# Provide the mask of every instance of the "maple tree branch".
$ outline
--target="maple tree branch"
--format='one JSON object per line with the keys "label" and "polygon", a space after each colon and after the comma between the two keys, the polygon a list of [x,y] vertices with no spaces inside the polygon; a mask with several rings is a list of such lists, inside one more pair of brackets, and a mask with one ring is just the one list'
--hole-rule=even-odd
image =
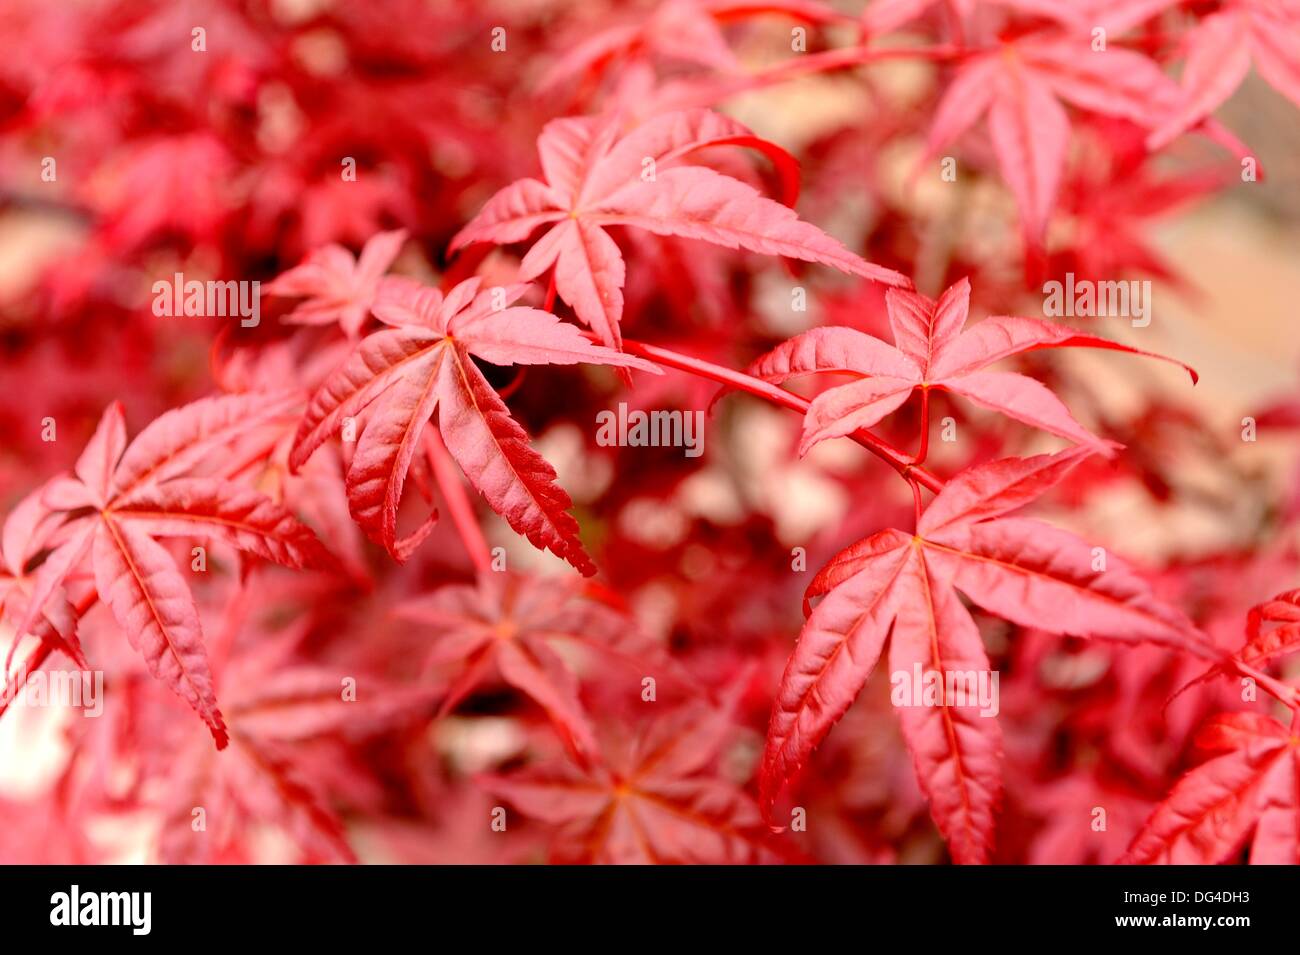
{"label": "maple tree branch", "polygon": [[[754,394],[783,407],[805,415],[811,403],[791,392],[746,374],[697,358],[681,354],[665,348],[624,338],[623,350],[629,354],[655,361],[676,369]],[[848,436],[885,462],[901,476],[909,480],[914,480],[936,493],[942,489],[943,481],[898,449],[867,431],[861,428]]]}
{"label": "maple tree branch", "polygon": [[466,493],[458,472],[438,432],[433,428],[427,428],[425,432],[426,440],[426,454],[450,516],[460,538],[473,564],[479,572],[491,570],[491,552],[475,516],[472,504]]}
{"label": "maple tree branch", "polygon": [[920,438],[918,451],[914,460],[915,465],[921,465],[927,458],[930,426],[929,415],[929,397],[930,391],[929,387],[923,385],[921,389],[921,409]]}
{"label": "maple tree branch", "polygon": [[713,106],[719,101],[805,76],[827,73],[880,62],[909,58],[937,62],[959,60],[985,51],[952,45],[940,45],[924,47],[871,47],[859,46],[835,49],[812,54],[804,54],[759,71],[751,75],[722,81],[712,86],[707,86],[694,94],[675,99],[678,109],[692,106]]}
{"label": "maple tree branch", "polygon": [[1286,706],[1300,713],[1300,691],[1268,675],[1234,656],[1229,661],[1233,669],[1243,676],[1252,680]]}

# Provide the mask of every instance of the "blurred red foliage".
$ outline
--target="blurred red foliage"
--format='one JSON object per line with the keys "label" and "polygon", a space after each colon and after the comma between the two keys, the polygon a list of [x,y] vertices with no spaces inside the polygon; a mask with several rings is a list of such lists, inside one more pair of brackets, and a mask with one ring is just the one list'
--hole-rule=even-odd
{"label": "blurred red foliage", "polygon": [[[1125,540],[1096,539],[1090,506],[1119,489],[1140,497],[1153,524],[1178,505],[1217,507],[1178,476],[1187,466],[1221,470],[1238,495],[1259,493],[1176,388],[1149,388],[1127,416],[1102,410],[1089,381],[1044,349],[1083,346],[1143,352],[1109,339],[1140,312],[1141,279],[1196,279],[1196,262],[1167,262],[1149,240],[1153,221],[1262,173],[1248,147],[1210,116],[1251,68],[1300,105],[1300,4],[1277,2],[883,0],[831,6],[810,0],[663,0],[657,3],[191,0],[8,1],[0,12],[0,253],[15,276],[0,289],[1,632],[6,636],[4,773],[27,783],[0,796],[0,861],[817,862],[1300,862],[1300,694],[1287,655],[1300,647],[1294,501],[1266,502],[1245,546],[1124,562]],[[1260,414],[1248,428],[1294,429],[1293,400]],[[1052,314],[1053,282],[1094,296]],[[1170,148],[1180,135],[1204,140],[1195,163]],[[800,109],[825,100],[834,112],[801,125]],[[793,108],[782,91],[819,82]],[[1030,504],[1046,521],[1007,515]]]}

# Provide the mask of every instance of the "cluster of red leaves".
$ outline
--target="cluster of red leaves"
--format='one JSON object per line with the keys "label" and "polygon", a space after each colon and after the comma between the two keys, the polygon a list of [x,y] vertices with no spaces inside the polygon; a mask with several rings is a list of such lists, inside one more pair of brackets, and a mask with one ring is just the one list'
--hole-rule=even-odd
{"label": "cluster of red leaves", "polygon": [[[1161,357],[1055,321],[1017,317],[1045,278],[1179,277],[1146,242],[1147,221],[1232,182],[1249,150],[1211,116],[1251,68],[1300,105],[1300,5],[1282,0],[1086,0],[873,0],[857,11],[808,0],[664,0],[646,5],[389,1],[355,4],[13,2],[0,15],[1,200],[12,222],[57,225],[58,247],[6,303],[0,497],[12,503],[0,542],[0,622],[11,637],[0,712],[24,740],[41,714],[14,705],[33,676],[72,666],[104,677],[103,716],[60,719],[57,768],[24,794],[4,797],[3,861],[90,861],[132,852],[163,861],[755,862],[1234,861],[1300,862],[1300,695],[1285,670],[1300,641],[1293,507],[1278,509],[1234,552],[1132,566],[1086,533],[1089,499],[1121,483],[1149,496],[1150,514],[1181,503],[1180,462],[1231,467],[1195,415],[1151,391],[1128,421],[1086,414],[1089,384],[1034,352],[1075,346]],[[868,105],[788,152],[720,109],[799,79]],[[145,291],[173,277],[264,282],[266,322],[154,316]],[[618,402],[637,410],[709,409],[706,450],[598,446],[592,420]],[[890,705],[890,674],[999,674],[1001,714],[943,694],[929,706]],[[1157,152],[1193,132],[1221,152],[1198,168],[1156,163]],[[1007,197],[973,237],[960,221],[971,184]],[[923,90],[901,94],[877,78],[894,63],[923,67]],[[1047,496],[1069,513],[1074,530],[1012,513]],[[125,848],[90,833],[129,830],[143,819],[145,836]],[[934,176],[949,203],[917,203],[915,183]],[[836,459],[818,445],[846,437],[868,454]],[[1037,431],[1070,442],[1066,450],[1033,454]],[[899,189],[895,156],[910,155],[910,187]],[[927,468],[940,412],[948,435]],[[759,399],[802,416],[765,417]],[[1293,426],[1284,406],[1260,421]]]}

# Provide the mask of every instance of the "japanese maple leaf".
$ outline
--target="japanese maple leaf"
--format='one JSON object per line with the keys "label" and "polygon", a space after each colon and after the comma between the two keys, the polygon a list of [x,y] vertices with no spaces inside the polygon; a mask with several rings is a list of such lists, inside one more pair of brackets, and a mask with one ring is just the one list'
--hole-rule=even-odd
{"label": "japanese maple leaf", "polygon": [[1037,349],[1074,346],[1097,347],[1162,358],[1051,322],[1021,317],[991,317],[963,331],[969,312],[970,281],[962,279],[935,301],[911,291],[891,289],[886,294],[887,311],[896,345],[890,345],[861,331],[839,326],[816,328],[788,340],[755,361],[748,373],[775,384],[801,375],[832,372],[854,375],[857,380],[828,389],[813,400],[806,415],[799,454],[804,454],[818,442],[874,425],[904,403],[915,388],[944,390],[968,399],[977,404],[1095,449],[1108,451],[1110,446],[1078,423],[1059,399],[1042,383],[1018,373],[984,371],[997,360]]}
{"label": "japanese maple leaf", "polygon": [[[949,482],[922,515],[915,534],[885,529],[851,546],[826,565],[808,587],[806,599],[823,598],[807,619],[781,681],[774,707],[760,774],[761,804],[768,815],[779,791],[854,700],[874,668],[888,639],[890,672],[910,679],[915,669],[936,674],[946,687],[949,673],[988,673],[989,662],[972,617],[957,595],[958,590],[987,611],[1012,622],[1061,634],[1151,641],[1214,657],[1204,638],[1181,613],[1154,598],[1147,585],[1110,554],[1100,566],[1094,549],[1074,535],[1034,520],[1004,517],[1058,483],[1091,449],[1078,447],[1053,455],[1001,460],[966,470]],[[945,693],[936,705],[898,706],[901,726],[935,822],[959,864],[988,861],[1001,785],[1001,740],[998,724],[971,699],[949,700]]]}
{"label": "japanese maple leaf", "polygon": [[578,682],[562,654],[580,648],[621,660],[637,669],[636,693],[640,693],[640,678],[665,673],[670,664],[661,648],[639,632],[634,624],[613,610],[586,598],[570,583],[496,572],[481,573],[476,585],[447,586],[397,606],[396,616],[430,627],[437,638],[426,661],[429,666],[463,663],[441,706],[441,713],[449,712],[495,668],[506,682],[528,695],[547,712],[575,757],[586,760],[599,754],[594,734],[579,697]]}
{"label": "japanese maple leaf", "polygon": [[1250,839],[1250,863],[1300,865],[1300,741],[1294,721],[1291,728],[1270,717],[1250,712],[1218,715],[1201,729],[1194,745],[1200,750],[1216,755],[1185,775],[1173,788],[1166,800],[1154,811],[1120,863],[1216,864],[1231,860]]}
{"label": "japanese maple leaf", "polygon": [[208,538],[292,568],[333,567],[333,560],[311,531],[281,507],[255,490],[215,478],[185,476],[204,458],[246,431],[287,417],[301,401],[296,393],[229,396],[205,399],[168,412],[149,425],[128,446],[121,404],[110,405],[74,467],[75,477],[58,477],[45,488],[44,505],[67,516],[52,543],[57,544],[37,572],[20,636],[33,626],[36,612],[81,562],[89,557],[98,594],[154,675],[180,696],[205,720],[219,748],[226,746],[227,732],[215,698],[197,610],[187,581],[157,537]]}
{"label": "japanese maple leaf", "polygon": [[540,226],[550,226],[522,260],[519,279],[528,282],[553,268],[556,290],[607,347],[619,348],[625,274],[623,256],[606,228],[621,225],[748,250],[825,264],[853,274],[900,286],[911,284],[900,274],[865,261],[783,205],[762,196],[751,186],[706,167],[682,164],[688,154],[705,147],[730,144],[757,147],[773,157],[789,183],[796,165],[792,157],[735,121],[703,108],[660,115],[624,133],[615,117],[566,118],[548,122],[537,143],[545,180],[522,179],[499,191],[451,241],[452,251],[474,242],[515,243],[526,239]]}
{"label": "japanese maple leaf", "polygon": [[283,273],[265,287],[264,291],[274,296],[306,298],[283,320],[290,324],[321,325],[338,323],[349,338],[356,338],[380,295],[384,274],[397,256],[408,235],[404,229],[377,234],[369,240],[357,258],[340,245],[330,244],[311,253],[305,262]]}
{"label": "japanese maple leaf", "polygon": [[505,776],[480,776],[481,784],[528,816],[557,827],[550,857],[556,863],[633,864],[743,864],[777,859],[755,804],[741,789],[709,772],[731,729],[729,712],[697,706],[675,712],[636,737],[610,739],[604,749],[604,761],[586,770],[571,766],[555,769],[527,770]]}
{"label": "japanese maple leaf", "polygon": [[[1247,615],[1245,641],[1242,647],[1233,654],[1233,659],[1220,662],[1182,687],[1176,696],[1215,677],[1231,675],[1234,671],[1233,660],[1238,661],[1256,669],[1264,669],[1286,656],[1300,651],[1300,590],[1291,590],[1280,594],[1263,603],[1251,608]],[[1300,693],[1289,687],[1291,701],[1300,702]],[[1277,625],[1265,628],[1269,623]]]}
{"label": "japanese maple leaf", "polygon": [[[1246,643],[1236,656],[1252,666],[1264,666],[1287,654],[1300,651],[1300,590],[1291,590],[1280,594],[1251,609],[1247,616]],[[1266,622],[1278,625],[1268,629],[1263,628]]]}
{"label": "japanese maple leaf", "polygon": [[[1066,272],[1095,281],[1106,281],[1123,274],[1141,274],[1186,287],[1188,279],[1155,248],[1151,233],[1156,220],[1223,188],[1235,173],[1222,167],[1192,170],[1171,175],[1157,172],[1140,142],[1133,143],[1132,127],[1127,131],[1117,130],[1114,122],[1101,128],[1100,149],[1089,153],[1088,161],[1074,164],[1061,192],[1060,205],[1063,219],[1071,224],[1067,239],[1054,249],[1048,275],[1061,280]],[[1132,143],[1141,150],[1125,151]]]}
{"label": "japanese maple leaf", "polygon": [[1261,76],[1283,96],[1300,107],[1300,3],[1295,0],[1229,0],[1221,9],[1201,20],[1183,39],[1186,61],[1181,79],[1182,101],[1167,119],[1151,132],[1146,144],[1153,150],[1161,148],[1183,132],[1205,119],[1233,93],[1249,72],[1252,62]]}
{"label": "japanese maple leaf", "polygon": [[296,471],[345,419],[369,409],[370,419],[357,440],[347,476],[349,507],[364,531],[398,560],[405,560],[431,530],[433,518],[401,541],[396,537],[396,517],[408,469],[421,446],[421,433],[436,409],[442,440],[473,486],[510,525],[539,548],[549,549],[588,576],[596,571],[580,542],[577,522],[566,512],[572,501],[555,482],[555,472],[529,445],[526,435],[470,356],[495,364],[603,364],[659,372],[651,363],[590,343],[578,329],[541,310],[512,306],[530,287],[522,284],[480,290],[480,278],[460,283],[444,297],[437,289],[409,286],[392,302],[376,305],[376,316],[391,326],[364,338],[347,361],[326,380],[309,404],[296,437],[289,464]]}
{"label": "japanese maple leaf", "polygon": [[1176,87],[1155,62],[1138,53],[1113,46],[1094,52],[1088,32],[1041,32],[1001,43],[999,47],[964,60],[937,106],[929,135],[929,154],[935,155],[970,129],[982,117],[987,116],[988,128],[1001,176],[1016,198],[1026,244],[1034,250],[1042,245],[1066,163],[1072,125],[1061,100],[1089,112],[1125,119],[1149,129],[1164,121],[1177,99]]}

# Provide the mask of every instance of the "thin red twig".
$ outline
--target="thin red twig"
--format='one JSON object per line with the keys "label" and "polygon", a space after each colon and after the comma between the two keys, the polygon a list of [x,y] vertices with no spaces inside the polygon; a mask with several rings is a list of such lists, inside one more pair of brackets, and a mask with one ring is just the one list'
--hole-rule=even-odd
{"label": "thin red twig", "polygon": [[1238,673],[1252,680],[1280,702],[1294,710],[1300,710],[1300,691],[1282,682],[1271,677],[1236,657],[1232,657],[1229,662]]}
{"label": "thin red twig", "polygon": [[[807,413],[810,402],[784,389],[748,375],[707,361],[678,353],[662,347],[625,339],[623,343],[623,350],[628,353],[745,391],[801,414]],[[884,461],[904,478],[913,479],[935,493],[942,489],[943,481],[901,451],[867,431],[859,430],[848,436]]]}
{"label": "thin red twig", "polygon": [[923,464],[927,458],[930,428],[929,413],[929,400],[930,388],[923,386],[921,390],[921,415],[919,448],[915,460],[916,465]]}

